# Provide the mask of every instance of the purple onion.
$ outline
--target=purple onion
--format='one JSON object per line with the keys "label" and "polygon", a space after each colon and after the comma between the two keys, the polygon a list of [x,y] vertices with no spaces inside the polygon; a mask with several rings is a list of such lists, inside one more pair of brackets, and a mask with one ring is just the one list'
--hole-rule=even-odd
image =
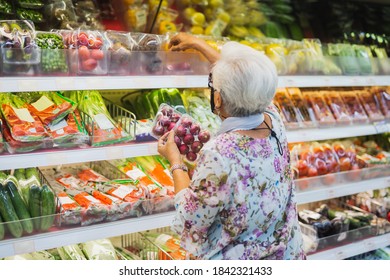
{"label": "purple onion", "polygon": [[170,131],[175,127],[176,123],[174,122],[170,122],[170,123],[167,130]]}
{"label": "purple onion", "polygon": [[181,122],[181,126],[182,125],[185,127],[190,127],[192,124],[192,120],[190,118],[184,117]]}
{"label": "purple onion", "polygon": [[194,136],[191,134],[186,134],[183,138],[183,142],[186,144],[191,145],[194,141]]}
{"label": "purple onion", "polygon": [[171,123],[170,119],[168,119],[170,118],[166,116],[162,116],[159,121],[161,125],[165,127],[169,127]]}
{"label": "purple onion", "polygon": [[181,144],[179,147],[180,154],[186,155],[189,151],[189,149],[188,145],[184,144]]}
{"label": "purple onion", "polygon": [[195,123],[191,125],[190,129],[190,133],[195,136],[196,135],[199,133],[200,129],[200,128],[199,124],[198,124]]}
{"label": "purple onion", "polygon": [[174,140],[177,146],[180,147],[180,146],[182,142],[180,138],[181,137],[179,137],[175,135],[174,138]]}
{"label": "purple onion", "polygon": [[186,135],[186,129],[183,125],[179,125],[176,130],[176,135],[179,135],[177,136],[182,137]]}
{"label": "purple onion", "polygon": [[164,127],[160,125],[156,125],[153,129],[153,133],[158,136],[160,136],[164,135]]}
{"label": "purple onion", "polygon": [[194,141],[191,146],[191,150],[195,153],[198,153],[201,149],[203,146],[203,144],[199,141]]}
{"label": "purple onion", "polygon": [[191,151],[186,154],[186,158],[190,161],[194,161],[198,158],[197,157],[196,153],[195,153]]}
{"label": "purple onion", "polygon": [[201,143],[205,143],[209,141],[210,139],[210,134],[207,130],[203,130],[198,134],[198,138]]}

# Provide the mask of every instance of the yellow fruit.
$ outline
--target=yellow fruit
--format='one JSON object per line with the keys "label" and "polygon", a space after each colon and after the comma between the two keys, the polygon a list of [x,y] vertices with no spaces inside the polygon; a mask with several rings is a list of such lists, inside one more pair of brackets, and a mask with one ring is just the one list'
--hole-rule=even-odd
{"label": "yellow fruit", "polygon": [[265,53],[266,51],[266,55],[274,55],[276,54],[280,56],[284,56],[288,54],[288,52],[286,48],[278,44],[274,43],[267,45],[266,48]]}
{"label": "yellow fruit", "polygon": [[206,20],[206,19],[204,14],[199,12],[197,12],[192,15],[191,20],[192,25],[196,25],[200,26],[204,25],[204,24]]}
{"label": "yellow fruit", "polygon": [[225,11],[221,11],[220,13],[219,11],[217,18],[223,21],[228,24],[230,22],[231,18],[229,14]]}
{"label": "yellow fruit", "polygon": [[166,34],[168,32],[176,32],[177,30],[176,26],[173,22],[169,21],[161,21],[160,25],[159,26],[159,34]]}
{"label": "yellow fruit", "polygon": [[213,7],[214,8],[222,7],[224,3],[223,4],[223,0],[210,0],[209,2],[209,6]]}
{"label": "yellow fruit", "polygon": [[248,46],[251,46],[251,42],[250,42],[246,40],[241,40],[240,43]]}
{"label": "yellow fruit", "polygon": [[200,26],[195,25],[197,26],[192,26],[190,30],[190,33],[198,35],[204,34],[204,29]]}
{"label": "yellow fruit", "polygon": [[195,9],[191,7],[186,7],[188,8],[185,8],[183,12],[184,16],[187,20],[190,20],[194,13],[195,15],[196,11]]}
{"label": "yellow fruit", "polygon": [[255,43],[251,43],[251,47],[256,50],[260,51],[264,51],[264,46],[262,44],[254,42]]}

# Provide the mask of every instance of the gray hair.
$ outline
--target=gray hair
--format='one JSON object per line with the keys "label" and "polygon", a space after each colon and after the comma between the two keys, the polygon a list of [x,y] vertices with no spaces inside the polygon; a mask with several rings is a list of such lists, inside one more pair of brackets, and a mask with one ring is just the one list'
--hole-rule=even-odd
{"label": "gray hair", "polygon": [[231,116],[236,117],[242,117],[264,112],[271,103],[277,87],[278,79],[276,68],[274,64],[264,53],[257,51],[250,47],[236,42],[228,42],[223,46],[220,59],[215,64],[212,69],[213,85],[216,90],[220,91],[224,106],[225,111]]}

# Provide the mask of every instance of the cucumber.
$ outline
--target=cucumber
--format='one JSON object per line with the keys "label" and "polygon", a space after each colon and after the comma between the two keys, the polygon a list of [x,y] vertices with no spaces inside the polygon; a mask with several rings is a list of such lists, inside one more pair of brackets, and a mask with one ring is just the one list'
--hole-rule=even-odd
{"label": "cucumber", "polygon": [[1,216],[0,214],[0,240],[4,239],[5,231],[5,230]]}
{"label": "cucumber", "polygon": [[16,169],[14,172],[14,176],[16,177],[18,181],[22,180],[26,180],[25,171],[25,169]]}
{"label": "cucumber", "polygon": [[7,227],[10,233],[15,237],[21,237],[23,233],[23,228],[20,222],[13,205],[11,199],[8,194],[4,185],[0,184],[0,213],[2,216],[5,222],[7,222]]}
{"label": "cucumber", "polygon": [[41,213],[40,209],[41,205],[41,187],[37,186],[38,185],[34,185],[30,187],[29,192],[29,209],[31,217],[33,220],[34,229],[39,230],[40,228],[40,219]]}
{"label": "cucumber", "polygon": [[41,227],[40,227],[42,231],[46,231],[47,230],[53,225],[55,217],[56,209],[55,198],[54,194],[50,188],[46,185],[43,185],[41,191]]}
{"label": "cucumber", "polygon": [[6,184],[6,186],[7,190],[10,197],[15,210],[18,217],[21,221],[20,221],[25,232],[30,233],[32,233],[33,229],[33,223],[32,223],[30,214],[24,201],[20,195],[16,186],[14,182],[9,180]]}

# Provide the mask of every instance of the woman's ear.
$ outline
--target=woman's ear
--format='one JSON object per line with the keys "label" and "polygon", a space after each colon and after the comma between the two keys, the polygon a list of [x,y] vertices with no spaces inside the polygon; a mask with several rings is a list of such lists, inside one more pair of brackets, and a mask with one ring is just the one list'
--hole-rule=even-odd
{"label": "woman's ear", "polygon": [[216,108],[221,108],[222,104],[222,100],[221,95],[219,91],[216,91],[214,94],[214,103]]}

